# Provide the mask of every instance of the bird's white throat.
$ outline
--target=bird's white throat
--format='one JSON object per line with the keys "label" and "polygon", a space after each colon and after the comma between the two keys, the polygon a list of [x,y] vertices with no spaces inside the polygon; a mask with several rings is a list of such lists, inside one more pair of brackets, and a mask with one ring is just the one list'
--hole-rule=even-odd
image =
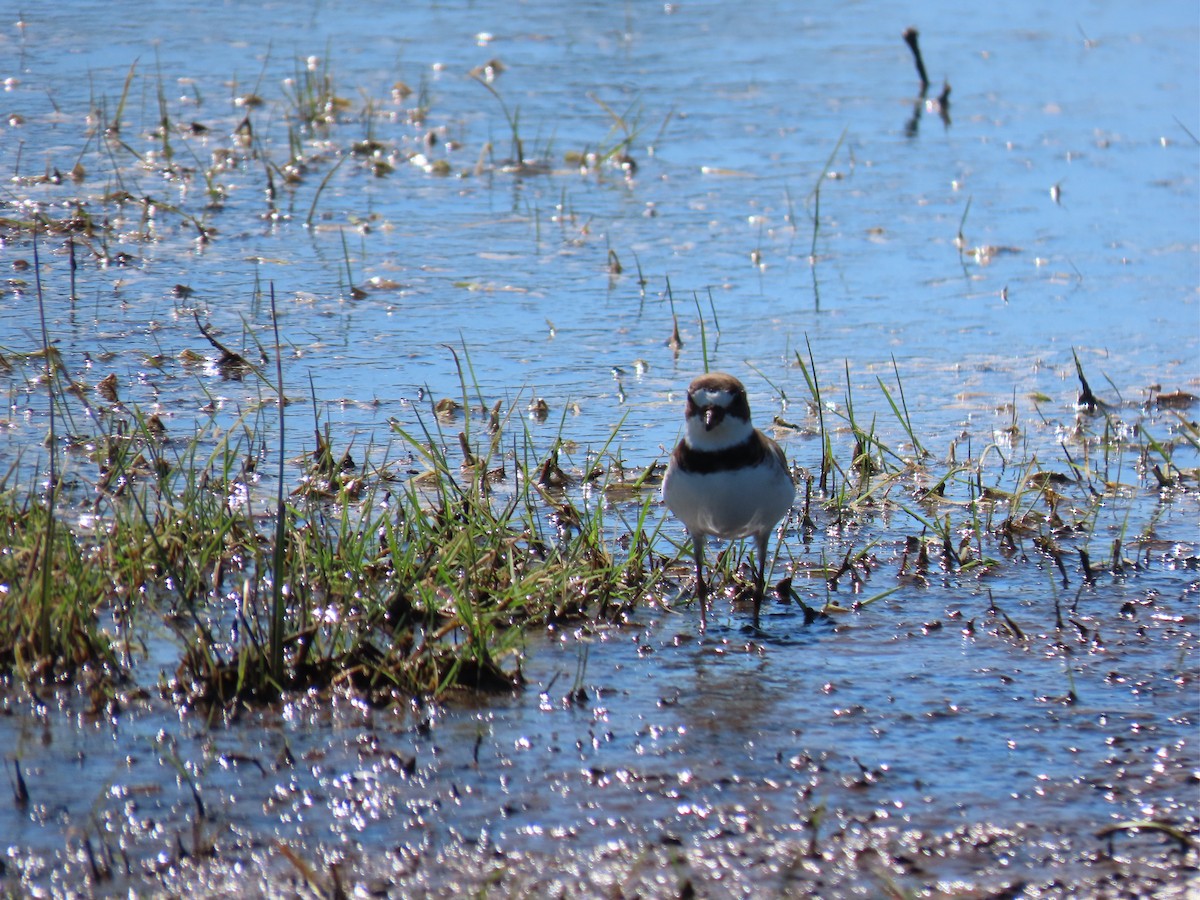
{"label": "bird's white throat", "polygon": [[710,430],[706,428],[704,417],[703,412],[699,415],[688,416],[686,420],[686,441],[692,449],[700,451],[718,451],[741,444],[751,436],[754,429],[749,421],[734,415],[726,415]]}

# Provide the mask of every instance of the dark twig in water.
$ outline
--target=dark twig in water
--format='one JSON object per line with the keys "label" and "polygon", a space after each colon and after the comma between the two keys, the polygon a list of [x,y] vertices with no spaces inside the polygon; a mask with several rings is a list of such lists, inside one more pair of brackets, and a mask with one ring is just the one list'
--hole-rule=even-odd
{"label": "dark twig in water", "polygon": [[919,33],[915,27],[909,27],[903,33],[903,38],[913,54],[914,60],[921,82],[921,96],[924,97],[930,84],[918,42]]}
{"label": "dark twig in water", "polygon": [[1084,581],[1089,584],[1095,583],[1095,574],[1090,563],[1090,556],[1088,552],[1085,548],[1078,548],[1078,552],[1081,559],[1081,563],[1084,573]]}
{"label": "dark twig in water", "polygon": [[910,27],[904,31],[902,37],[911,50],[920,80],[920,90],[913,107],[913,113],[905,127],[906,134],[910,137],[914,137],[918,134],[920,120],[924,111],[936,112],[946,128],[951,124],[949,114],[951,87],[948,81],[944,81],[942,91],[935,100],[926,100],[930,83],[918,40],[919,34],[916,28]]}
{"label": "dark twig in water", "polygon": [[29,804],[30,797],[26,783],[21,770],[19,758],[13,758],[13,765],[15,778],[12,782],[13,797],[14,803],[17,807],[23,808]]}
{"label": "dark twig in water", "polygon": [[949,114],[951,87],[948,81],[944,81],[943,89],[937,100],[939,114],[944,124],[949,125]]}
{"label": "dark twig in water", "polygon": [[194,319],[201,333],[221,355],[217,362],[217,367],[221,374],[229,378],[238,379],[248,372],[254,370],[254,366],[239,354],[231,350],[217,339],[200,319],[198,313],[193,312]]}
{"label": "dark twig in water", "polygon": [[1073,355],[1077,372],[1077,376],[1081,385],[1081,391],[1077,403],[1078,406],[1084,407],[1090,412],[1094,412],[1098,407],[1106,405],[1096,397],[1092,391],[1084,375],[1081,363],[1078,358],[1077,353],[1073,350]]}

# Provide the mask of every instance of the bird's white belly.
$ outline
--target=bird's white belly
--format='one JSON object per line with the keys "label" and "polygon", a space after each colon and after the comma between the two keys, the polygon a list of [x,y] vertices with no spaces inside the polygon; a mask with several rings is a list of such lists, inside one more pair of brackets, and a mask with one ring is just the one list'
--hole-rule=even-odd
{"label": "bird's white belly", "polygon": [[742,538],[769,530],[786,514],[794,498],[795,488],[787,474],[776,466],[766,464],[740,470],[701,474],[672,470],[668,472],[663,489],[664,500],[675,515],[682,520],[691,534],[704,533],[728,540]]}

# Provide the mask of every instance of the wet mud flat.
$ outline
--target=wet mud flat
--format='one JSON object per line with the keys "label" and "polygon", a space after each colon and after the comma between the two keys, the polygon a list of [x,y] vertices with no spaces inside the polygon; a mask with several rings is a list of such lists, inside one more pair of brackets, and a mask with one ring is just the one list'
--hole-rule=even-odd
{"label": "wet mud flat", "polygon": [[876,897],[933,896],[1130,897],[1187,898],[1196,895],[1195,857],[1187,860],[1155,840],[1127,839],[1122,850],[1083,848],[1069,824],[1057,828],[1020,823],[1005,827],[981,825],[938,834],[889,828],[862,821],[849,821],[814,851],[806,839],[780,835],[739,814],[736,826],[717,825],[692,840],[669,835],[653,840],[633,835],[600,848],[550,853],[530,852],[511,844],[486,848],[458,842],[428,854],[412,848],[398,848],[373,861],[345,859],[336,872],[323,877],[298,873],[294,864],[277,863],[265,872],[258,855],[248,854],[244,864],[186,867],[155,885],[170,893],[338,896],[432,897],[485,896],[606,897]]}
{"label": "wet mud flat", "polygon": [[1012,610],[1007,623],[979,598],[920,609],[876,606],[813,626],[795,606],[774,605],[759,636],[746,633],[743,610],[726,607],[705,638],[696,638],[696,611],[687,605],[626,624],[530,641],[523,662],[525,689],[503,697],[452,693],[439,700],[377,707],[348,692],[299,696],[209,728],[146,697],[131,696],[117,721],[51,713],[22,691],[9,692],[7,714],[38,720],[21,759],[24,824],[9,840],[3,884],[12,893],[354,896],[723,896],[1188,897],[1198,880],[1195,668],[1150,672],[1145,650],[1165,641],[1194,656],[1195,614],[1163,601],[1155,614],[1116,619],[1095,635],[1096,618],[1080,612],[1072,629],[1094,646],[1075,670],[1073,700],[1049,649],[1063,634],[1031,627],[1029,609]]}

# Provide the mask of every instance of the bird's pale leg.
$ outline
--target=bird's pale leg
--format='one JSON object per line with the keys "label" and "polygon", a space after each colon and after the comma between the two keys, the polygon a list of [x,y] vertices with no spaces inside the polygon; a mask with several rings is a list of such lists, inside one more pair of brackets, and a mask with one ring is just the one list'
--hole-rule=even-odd
{"label": "bird's pale leg", "polygon": [[756,535],[757,566],[755,574],[753,620],[753,626],[756,630],[759,628],[760,612],[765,590],[765,565],[769,532],[764,532]]}
{"label": "bird's pale leg", "polygon": [[705,535],[701,534],[692,534],[693,552],[696,564],[697,577],[696,588],[696,596],[700,604],[701,620],[700,629],[702,633],[706,630],[706,616],[707,586],[704,580],[703,565]]}

